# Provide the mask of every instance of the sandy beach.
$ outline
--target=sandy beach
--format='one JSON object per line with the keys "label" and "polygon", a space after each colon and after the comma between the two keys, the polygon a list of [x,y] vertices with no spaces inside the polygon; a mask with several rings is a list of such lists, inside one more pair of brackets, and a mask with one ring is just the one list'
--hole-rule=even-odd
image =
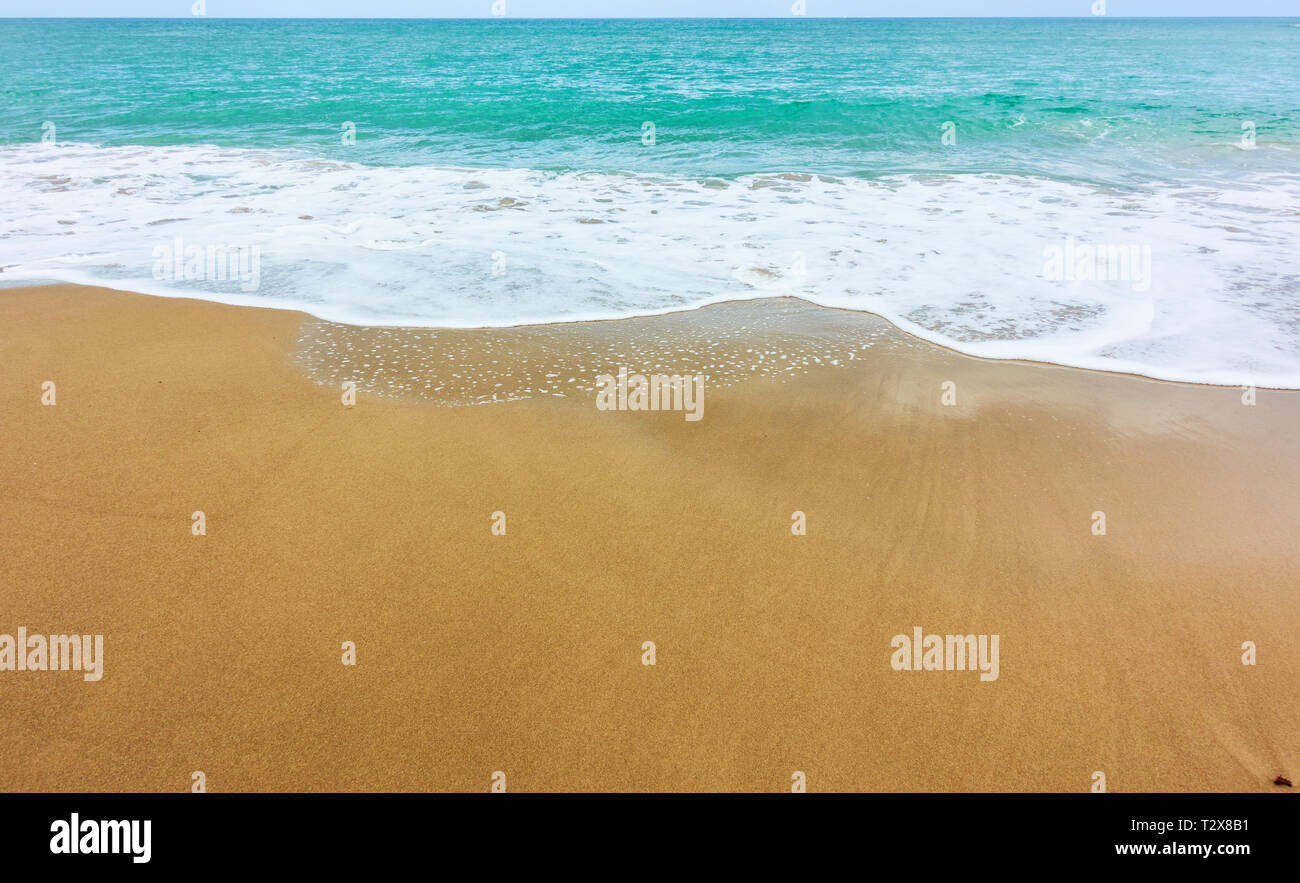
{"label": "sandy beach", "polygon": [[[344,327],[295,313],[63,285],[0,291],[0,475],[0,632],[103,634],[103,679],[92,683],[69,671],[0,672],[0,791],[186,791],[201,770],[209,791],[487,791],[501,770],[511,791],[788,791],[798,770],[811,791],[1088,791],[1100,770],[1110,791],[1275,791],[1273,777],[1300,773],[1300,456],[1300,393],[1260,389],[1249,407],[1240,388],[1184,385],[1045,365],[977,360],[912,338],[868,314],[830,310],[788,299],[721,304],[690,313],[611,322],[478,331]],[[592,378],[620,367],[709,373],[701,421],[680,414],[596,410]],[[890,639],[924,632],[1000,636],[997,680],[969,671],[895,671]],[[340,383],[357,382],[356,405],[342,404]],[[493,512],[506,513],[506,535],[493,534]],[[806,516],[806,536],[791,532],[794,511]],[[356,644],[356,666],[341,663],[346,641]],[[1257,646],[1257,665],[1242,664],[1246,641]],[[204,512],[206,535],[191,532],[194,512]],[[46,380],[58,391],[54,406],[41,403]]]}

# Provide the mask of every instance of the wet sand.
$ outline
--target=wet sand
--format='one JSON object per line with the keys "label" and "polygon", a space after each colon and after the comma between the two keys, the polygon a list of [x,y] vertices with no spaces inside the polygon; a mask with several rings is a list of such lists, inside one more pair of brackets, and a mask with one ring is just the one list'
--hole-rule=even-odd
{"label": "wet sand", "polygon": [[[92,684],[73,671],[0,671],[0,791],[185,791],[200,769],[210,791],[487,790],[500,770],[510,791],[787,790],[800,770],[810,791],[1087,791],[1101,770],[1111,791],[1262,791],[1300,771],[1300,448],[1300,392],[1260,390],[1250,407],[1240,391],[960,355],[906,336],[877,318],[778,299],[630,321],[478,331],[346,328],[304,315],[71,286],[0,290],[0,476],[0,632],[104,634],[104,678]],[[592,377],[623,364],[634,370],[707,370],[704,416],[596,410]],[[891,639],[920,625],[926,633],[1000,635],[999,678],[985,682],[973,671],[894,671]],[[359,383],[355,407],[340,402],[344,379]],[[1242,665],[1242,642],[1255,642],[1259,664]],[[342,641],[355,642],[357,665],[342,665]],[[56,382],[56,406],[41,404],[44,381]],[[792,534],[792,512],[806,513],[807,535]],[[207,535],[193,536],[191,514],[202,510]],[[656,665],[643,665],[643,642],[655,642]],[[944,382],[955,383],[956,404],[941,404]],[[506,535],[491,532],[496,511],[506,513]]]}

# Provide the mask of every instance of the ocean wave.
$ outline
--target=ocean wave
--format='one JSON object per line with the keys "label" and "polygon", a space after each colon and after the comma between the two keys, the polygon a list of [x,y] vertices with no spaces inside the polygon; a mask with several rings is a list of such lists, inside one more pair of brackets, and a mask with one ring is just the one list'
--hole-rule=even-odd
{"label": "ocean wave", "polygon": [[[902,175],[870,180],[791,172],[724,179],[635,174],[367,165],[312,158],[296,152],[195,146],[103,147],[70,143],[0,147],[0,281],[50,279],[97,283],[149,293],[298,309],[348,324],[478,327],[605,319],[670,312],[726,300],[792,295],[826,306],[876,312],[913,334],[973,355],[1036,360],[1185,381],[1300,388],[1300,272],[1293,243],[1300,240],[1300,176],[1279,173],[1123,189],[1029,175],[985,174]],[[213,273],[211,260],[189,261],[214,249],[248,272]]]}

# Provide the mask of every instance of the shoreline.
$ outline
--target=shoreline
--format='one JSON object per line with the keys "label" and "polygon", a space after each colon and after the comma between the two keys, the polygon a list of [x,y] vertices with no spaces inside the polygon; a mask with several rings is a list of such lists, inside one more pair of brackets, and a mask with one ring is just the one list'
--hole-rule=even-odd
{"label": "shoreline", "polygon": [[1137,370],[1083,366],[1030,358],[985,356],[966,352],[954,346],[928,338],[901,326],[887,316],[867,310],[823,305],[796,295],[774,295],[750,298],[725,298],[691,306],[623,316],[501,325],[460,326],[356,323],[326,318],[313,313],[307,304],[280,305],[252,296],[224,299],[181,293],[145,292],[108,285],[100,281],[67,282],[50,279],[34,282],[16,281],[12,284],[0,284],[0,295],[7,291],[69,286],[104,290],[141,296],[212,303],[239,308],[265,309],[302,314],[321,322],[358,329],[395,329],[415,331],[480,332],[484,333],[559,328],[607,323],[622,323],[631,321],[692,314],[713,308],[742,304],[761,304],[774,301],[796,301],[814,309],[876,319],[886,323],[893,329],[923,345],[932,346],[961,357],[994,363],[1017,364],[1121,376],[1175,385],[1221,389],[1252,387],[1256,389],[1281,392],[1298,392],[1300,387],[1276,386],[1264,384],[1218,383],[1208,381],[1175,379],[1147,374]]}
{"label": "shoreline", "polygon": [[[102,678],[90,683],[74,672],[0,671],[10,713],[0,718],[0,791],[185,791],[200,770],[212,791],[487,791],[496,770],[518,791],[788,791],[794,770],[816,791],[1087,791],[1102,770],[1112,791],[1273,791],[1272,778],[1300,770],[1300,597],[1295,525],[1300,523],[1300,392],[1265,390],[1246,408],[1237,389],[962,355],[912,337],[876,316],[788,302],[744,301],[649,318],[509,329],[339,328],[304,314],[64,285],[0,291],[9,382],[3,385],[0,593],[0,633],[103,634]],[[464,371],[463,397],[546,376],[557,365],[596,371],[622,360],[650,371],[687,363],[715,365],[699,423],[675,413],[600,412],[586,391],[452,409],[421,385]],[[1000,635],[998,672],[895,670],[891,638],[914,634]],[[356,405],[343,406],[337,380],[348,351],[385,371],[359,376]],[[780,369],[754,377],[738,359],[749,350],[771,352]],[[855,353],[834,366],[812,361],[829,350]],[[357,666],[341,664],[342,641],[354,642]],[[41,405],[44,382],[57,383],[57,405]],[[1258,664],[1242,665],[1243,641],[1257,645]],[[656,665],[643,665],[644,642],[655,642]],[[205,513],[206,534],[192,533],[193,512]],[[944,382],[955,383],[955,404],[941,403]]]}

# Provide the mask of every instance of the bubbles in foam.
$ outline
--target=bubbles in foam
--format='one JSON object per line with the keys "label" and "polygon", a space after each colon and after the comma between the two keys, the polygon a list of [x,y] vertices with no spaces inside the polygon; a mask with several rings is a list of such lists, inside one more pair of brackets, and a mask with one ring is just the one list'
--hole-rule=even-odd
{"label": "bubbles in foam", "polygon": [[748,380],[781,381],[819,369],[849,364],[871,346],[898,345],[906,339],[880,320],[866,315],[855,321],[818,321],[818,308],[799,301],[720,304],[695,313],[603,322],[472,330],[368,327],[314,320],[303,327],[295,358],[314,381],[336,388],[351,379],[366,393],[388,397],[419,399],[452,408],[548,396],[594,401],[597,376],[627,369],[629,373],[703,375],[711,392]]}

